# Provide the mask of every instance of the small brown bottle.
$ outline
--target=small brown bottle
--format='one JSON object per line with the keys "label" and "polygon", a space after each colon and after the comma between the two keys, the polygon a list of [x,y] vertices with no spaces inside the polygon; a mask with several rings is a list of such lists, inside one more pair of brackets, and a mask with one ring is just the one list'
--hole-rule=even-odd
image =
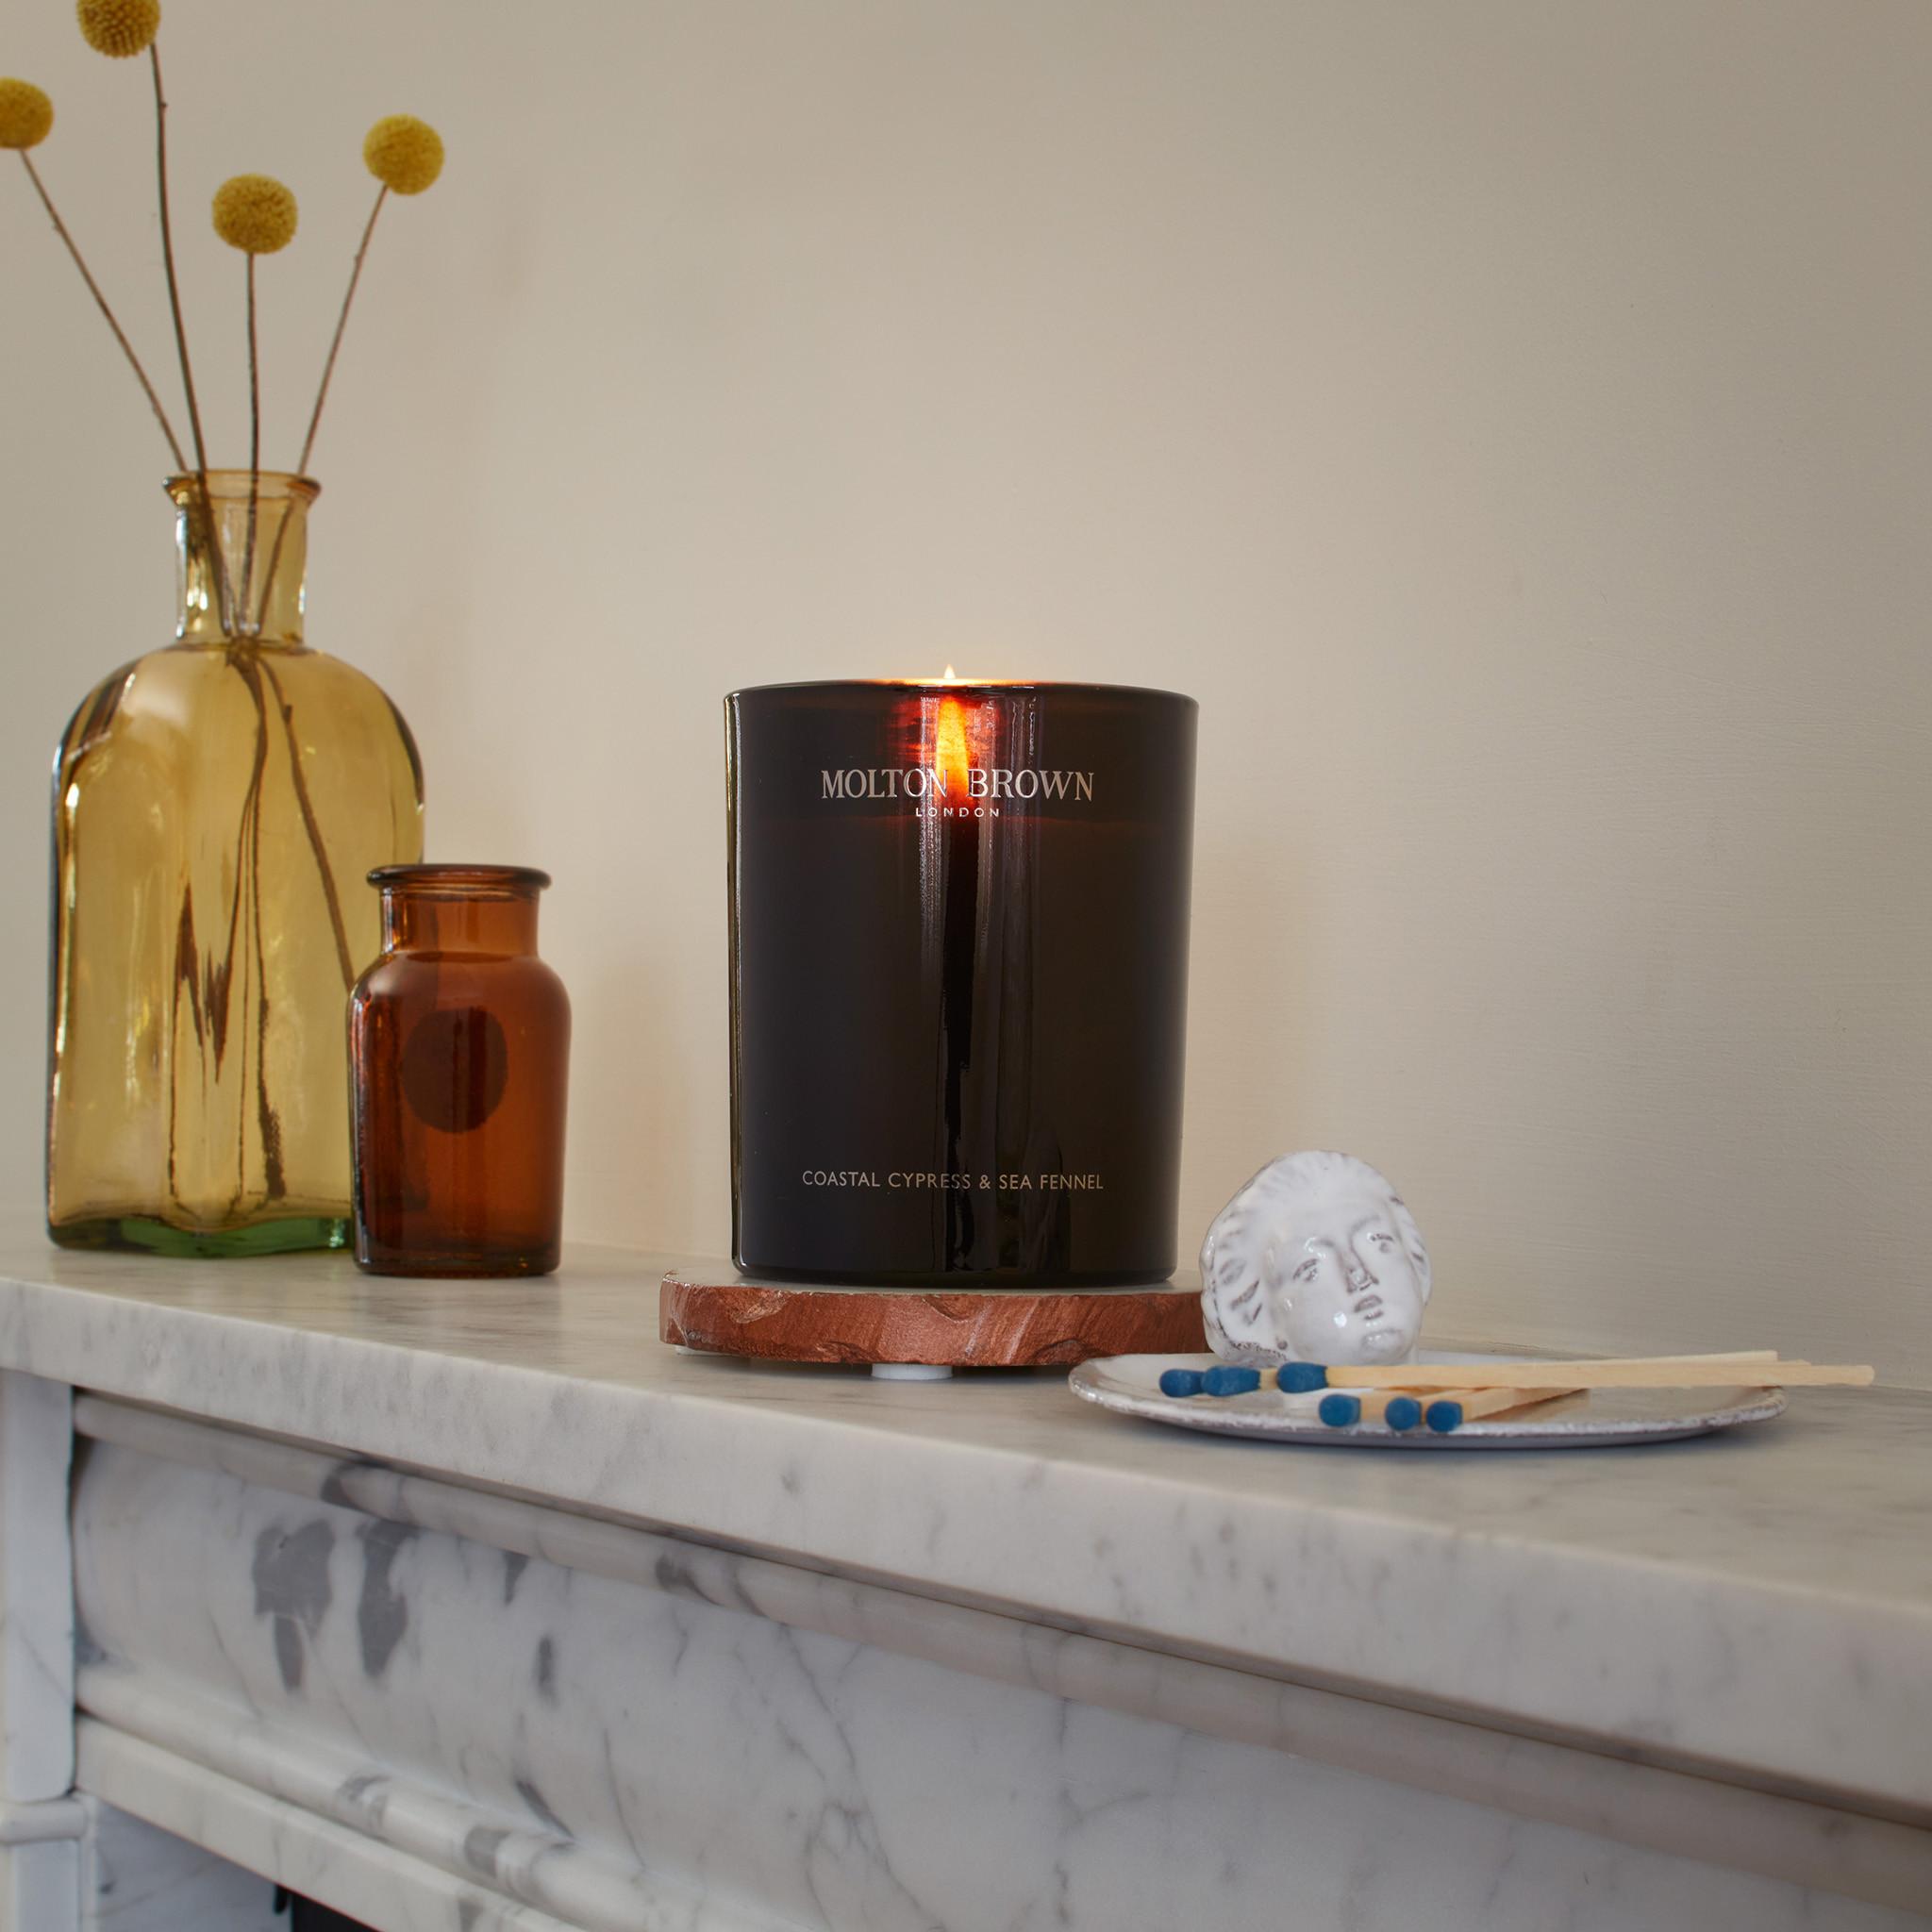
{"label": "small brown bottle", "polygon": [[356,1257],[365,1271],[387,1274],[464,1276],[539,1274],[552,1271],[559,1259],[570,1008],[561,980],[537,955],[537,898],[551,879],[540,871],[513,867],[427,864],[383,867],[369,875],[381,891],[383,952],[353,991],[350,1014]]}

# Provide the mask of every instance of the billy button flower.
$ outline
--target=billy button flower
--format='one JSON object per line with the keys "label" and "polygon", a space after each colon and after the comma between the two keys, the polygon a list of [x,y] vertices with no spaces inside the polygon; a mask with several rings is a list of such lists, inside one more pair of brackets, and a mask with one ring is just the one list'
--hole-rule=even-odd
{"label": "billy button flower", "polygon": [[225,182],[213,199],[213,225],[222,240],[251,257],[278,252],[293,239],[299,219],[296,199],[288,188],[269,175],[249,174],[235,176]]}
{"label": "billy button flower", "polygon": [[27,81],[11,77],[0,77],[0,146],[23,152],[42,142],[52,128],[54,117],[53,104],[44,92]]}
{"label": "billy button flower", "polygon": [[419,194],[434,184],[443,168],[444,150],[441,139],[432,126],[412,115],[399,114],[382,118],[371,128],[364,142],[363,157],[370,173],[388,189],[404,195]]}
{"label": "billy button flower", "polygon": [[130,58],[146,51],[156,37],[160,22],[160,0],[77,0],[76,14],[82,34],[92,48],[105,56],[119,58]]}

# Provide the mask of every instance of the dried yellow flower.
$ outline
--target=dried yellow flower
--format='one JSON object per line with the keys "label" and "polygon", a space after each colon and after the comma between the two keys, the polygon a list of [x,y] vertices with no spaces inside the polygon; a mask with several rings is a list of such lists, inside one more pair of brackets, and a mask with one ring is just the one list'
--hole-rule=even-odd
{"label": "dried yellow flower", "polygon": [[91,48],[111,58],[130,58],[146,50],[158,32],[161,15],[159,0],[77,0],[76,12],[80,28]]}
{"label": "dried yellow flower", "polygon": [[241,175],[224,183],[213,199],[213,225],[218,235],[229,244],[251,255],[272,254],[286,246],[297,231],[298,210],[295,197],[286,186],[263,175]]}
{"label": "dried yellow flower", "polygon": [[45,92],[32,84],[17,78],[0,77],[0,148],[25,150],[42,142],[51,129],[54,119],[53,104]]}
{"label": "dried yellow flower", "polygon": [[401,114],[385,117],[371,128],[362,150],[368,170],[388,188],[400,194],[414,195],[432,186],[441,173],[445,150],[437,130],[416,117]]}

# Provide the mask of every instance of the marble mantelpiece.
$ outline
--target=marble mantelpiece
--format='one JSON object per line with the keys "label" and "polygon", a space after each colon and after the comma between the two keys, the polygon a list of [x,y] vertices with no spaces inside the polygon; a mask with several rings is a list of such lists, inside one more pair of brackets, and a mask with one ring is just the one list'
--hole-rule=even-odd
{"label": "marble mantelpiece", "polygon": [[[80,1788],[261,1871],[340,1841],[339,1869],[377,1873],[346,1905],[399,1896],[384,1859],[436,1876],[396,1924],[652,1925],[1154,1924],[1209,1895],[1231,1926],[1299,1881],[1364,1928],[1433,1907],[1437,1924],[1624,1926],[1690,1923],[1897,1927],[1932,1895],[1932,1398],[1890,1391],[1799,1395],[1788,1419],[1731,1441],[1486,1458],[1257,1449],[1122,1423],[1072,1401],[1058,1377],[1023,1373],[922,1385],[680,1357],[653,1340],[659,1257],[585,1250],[541,1284],[419,1284],[364,1279],[340,1256],[207,1266],[54,1253],[30,1233],[0,1247],[0,1366],[78,1391],[75,1538],[87,1645],[78,1677]],[[320,1549],[325,1610],[257,1572],[272,1531]],[[385,1780],[387,1830],[369,1829],[371,1780]],[[752,1830],[773,1849],[747,1864],[732,1845]],[[450,1726],[499,1684],[503,1707]],[[1151,1891],[1150,1833],[1173,1897]],[[473,1664],[434,1662],[435,1631]]]}

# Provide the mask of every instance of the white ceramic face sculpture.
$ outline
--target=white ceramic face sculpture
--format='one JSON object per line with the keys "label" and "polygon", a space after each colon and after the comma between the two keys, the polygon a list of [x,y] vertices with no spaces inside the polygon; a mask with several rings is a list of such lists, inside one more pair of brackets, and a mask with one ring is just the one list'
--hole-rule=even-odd
{"label": "white ceramic face sculpture", "polygon": [[1202,1248],[1203,1305],[1208,1341],[1216,1356],[1258,1365],[1298,1360],[1335,1365],[1373,1365],[1410,1358],[1432,1285],[1429,1258],[1413,1218],[1382,1174],[1359,1159],[1334,1152],[1306,1152],[1282,1157],[1258,1173],[1214,1219]]}

